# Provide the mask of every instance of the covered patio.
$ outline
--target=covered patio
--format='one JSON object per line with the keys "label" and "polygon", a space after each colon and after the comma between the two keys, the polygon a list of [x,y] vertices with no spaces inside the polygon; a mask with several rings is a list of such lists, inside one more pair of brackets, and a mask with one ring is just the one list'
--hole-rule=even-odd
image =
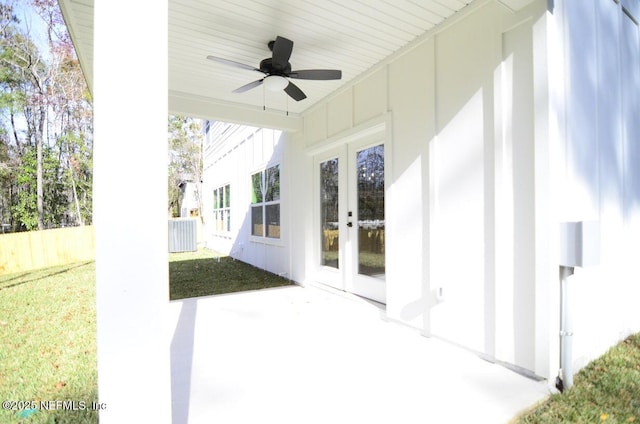
{"label": "covered patio", "polygon": [[[546,381],[535,381],[436,337],[422,337],[418,330],[390,321],[381,306],[348,294],[299,287],[169,302],[166,209],[167,115],[171,113],[277,129],[295,135],[304,132],[333,134],[385,116],[393,104],[395,111],[397,140],[411,140],[409,153],[395,156],[396,190],[414,191],[414,178],[428,177],[428,138],[436,124],[414,115],[414,100],[430,111],[435,103],[429,84],[437,79],[433,62],[419,59],[420,67],[408,66],[418,59],[395,63],[403,73],[386,75],[389,63],[417,45],[435,55],[435,43],[420,44],[453,19],[463,20],[479,11],[521,19],[516,12],[531,4],[535,13],[544,13],[544,2],[525,0],[426,0],[422,2],[380,0],[363,15],[364,2],[152,0],[59,0],[95,101],[94,218],[96,246],[99,400],[108,407],[100,413],[100,423],[149,422],[201,423],[485,422],[504,422],[550,393]],[[284,97],[264,97],[261,89],[241,96],[231,91],[256,78],[249,71],[235,72],[205,59],[210,54],[253,66],[269,54],[265,43],[279,34],[296,41],[292,62],[296,68],[342,68],[344,79],[302,86],[309,98],[299,104]],[[401,290],[390,310],[397,317],[417,305],[422,309],[410,319],[427,323],[422,334],[430,335],[428,314],[422,312],[434,287],[427,286],[429,239],[420,235],[429,228],[429,185],[420,185],[419,205],[412,210],[421,230],[401,231],[394,241],[399,246],[414,243],[413,255],[396,248],[395,278]],[[473,339],[472,350],[493,352],[496,324],[510,323],[516,309],[503,302],[505,320],[495,310],[490,266],[486,283],[477,286],[479,295],[459,290],[462,299],[486,299],[470,314],[463,301],[437,322]],[[552,372],[544,361],[555,349],[546,341],[555,326],[549,324],[517,332],[504,328],[506,344],[511,349],[522,334],[532,340],[531,361],[544,377]],[[452,76],[442,97],[456,114],[468,99]],[[436,49],[443,63],[457,64],[456,48],[465,41],[453,33]],[[303,151],[298,166],[291,166],[292,179],[304,187],[307,159]],[[492,91],[471,81],[471,104],[484,111],[486,102],[474,94]],[[292,249],[310,242],[306,229],[291,235]],[[405,75],[430,75],[420,87],[420,97]],[[493,115],[472,114],[481,128],[493,128]],[[489,329],[478,331],[464,324],[458,311],[468,314],[466,318]],[[337,108],[318,109],[306,118],[305,114],[327,98]],[[549,294],[541,290],[536,307],[546,312]],[[407,271],[403,258],[414,259],[419,272]],[[401,222],[405,204],[398,204],[395,222]],[[540,271],[538,279],[546,291],[547,274]],[[501,45],[501,38],[489,34],[490,41]],[[492,256],[477,254],[478,261],[491,260]],[[388,81],[398,82],[392,89],[383,85]],[[478,247],[492,244],[479,239]],[[303,150],[303,141],[292,147]]]}
{"label": "covered patio", "polygon": [[289,287],[171,302],[171,315],[175,328],[171,344],[171,371],[172,415],[174,423],[309,423],[410,423],[445,422],[504,423],[549,394],[547,383],[522,376],[500,365],[485,361],[472,353],[435,338],[421,337],[416,330],[385,320],[384,307],[356,296],[312,287]]}

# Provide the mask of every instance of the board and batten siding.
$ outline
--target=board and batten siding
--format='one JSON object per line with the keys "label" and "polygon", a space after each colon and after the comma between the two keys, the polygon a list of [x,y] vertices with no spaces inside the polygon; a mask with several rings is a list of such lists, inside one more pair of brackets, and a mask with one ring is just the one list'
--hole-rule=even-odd
{"label": "board and batten siding", "polygon": [[574,334],[573,338],[574,368],[578,369],[607,350],[610,346],[633,332],[640,331],[640,317],[637,306],[640,295],[640,272],[636,264],[640,247],[640,114],[640,2],[633,0],[600,0],[576,1],[561,0],[555,2],[554,24],[557,29],[559,44],[555,59],[563,69],[562,78],[557,84],[558,102],[563,105],[558,124],[560,136],[556,149],[555,179],[557,183],[557,221],[595,220],[600,224],[600,264],[587,268],[578,268],[570,279]]}
{"label": "board and batten siding", "polygon": [[[391,173],[392,177],[387,194],[387,218],[389,233],[387,251],[387,316],[480,353],[485,357],[513,364],[531,372],[548,372],[536,369],[535,354],[536,337],[548,338],[548,333],[535,333],[535,300],[534,155],[533,25],[544,17],[545,5],[538,1],[515,14],[495,2],[480,2],[396,57],[390,60],[304,115],[303,134],[298,137],[310,152],[319,151],[328,139],[332,142],[386,115],[390,115]],[[314,258],[307,257],[307,278],[315,265]],[[309,210],[306,222],[310,226],[314,218]],[[436,298],[436,291],[442,289],[443,300]]]}
{"label": "board and batten siding", "polygon": [[516,12],[495,1],[476,1],[455,16],[304,113],[302,131],[283,133],[272,155],[257,162],[256,139],[235,143],[220,163],[211,189],[231,182],[233,219],[237,224],[247,219],[250,174],[276,157],[281,166],[283,235],[278,245],[255,244],[240,225],[224,247],[239,258],[278,273],[284,272],[300,284],[313,284],[318,265],[317,184],[316,156],[357,138],[358,133],[384,127],[387,178],[386,207],[386,318],[420,329],[424,335],[440,337],[489,359],[553,381],[558,370],[559,333],[558,222],[597,219],[601,229],[601,264],[595,267],[577,270],[571,281],[575,293],[574,342],[576,370],[630,332],[640,330],[640,317],[635,312],[634,299],[640,298],[639,272],[633,265],[634,253],[640,250],[640,174],[634,165],[640,156],[640,131],[637,118],[640,113],[640,39],[637,22],[639,1],[623,0],[554,1],[535,0]]}
{"label": "board and batten siding", "polygon": [[[264,128],[246,127],[241,125],[222,123],[227,130],[204,154],[203,216],[205,224],[206,247],[222,254],[226,254],[260,268],[279,275],[289,276],[289,242],[290,226],[286,221],[290,215],[287,190],[288,163],[284,163],[283,150],[289,135],[279,130]],[[279,239],[258,238],[251,236],[251,175],[274,165],[280,165],[280,209],[281,231]],[[226,185],[230,186],[230,194],[231,231],[227,232],[216,231],[213,213],[213,191]]]}

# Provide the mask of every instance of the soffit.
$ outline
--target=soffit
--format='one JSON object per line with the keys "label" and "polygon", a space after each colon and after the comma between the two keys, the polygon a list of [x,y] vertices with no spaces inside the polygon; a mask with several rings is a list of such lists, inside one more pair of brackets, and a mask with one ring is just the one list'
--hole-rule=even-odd
{"label": "soffit", "polygon": [[[269,126],[255,118],[266,107],[268,116],[282,115],[297,116],[452,16],[474,0],[181,0],[169,0],[168,81],[170,104],[173,97],[176,105],[213,105],[205,115],[226,114],[230,116],[207,116],[211,118]],[[271,56],[266,43],[279,35],[295,41],[290,61],[294,70],[325,68],[342,70],[342,79],[338,81],[319,81],[293,80],[308,96],[298,103],[281,92],[268,92],[259,87],[244,93],[233,93],[234,89],[263,77],[262,73],[227,66],[208,60],[207,54],[258,67],[261,60]],[[89,85],[93,85],[93,0],[58,0],[63,12]],[[502,3],[513,3],[518,7],[530,0],[509,0]]]}

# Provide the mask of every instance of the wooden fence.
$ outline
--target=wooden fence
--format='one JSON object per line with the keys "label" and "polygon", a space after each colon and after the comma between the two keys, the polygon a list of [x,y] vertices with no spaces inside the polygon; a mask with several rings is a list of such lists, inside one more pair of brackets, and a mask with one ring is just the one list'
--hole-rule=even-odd
{"label": "wooden fence", "polygon": [[[373,229],[369,230],[363,229],[358,231],[359,241],[359,249],[365,251],[383,253],[385,252],[385,228],[380,229]],[[323,230],[324,239],[323,240],[323,251],[338,251],[339,247],[338,238],[339,234],[339,230]]]}
{"label": "wooden fence", "polygon": [[94,237],[94,230],[92,226],[65,228],[6,234],[0,235],[0,274],[29,271],[35,269],[58,265],[62,265],[82,261],[95,260]]}

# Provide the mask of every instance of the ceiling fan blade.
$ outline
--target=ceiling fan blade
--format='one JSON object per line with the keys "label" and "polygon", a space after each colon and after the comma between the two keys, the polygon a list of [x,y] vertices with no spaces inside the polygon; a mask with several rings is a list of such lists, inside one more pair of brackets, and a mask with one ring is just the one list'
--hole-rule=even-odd
{"label": "ceiling fan blade", "polygon": [[213,56],[209,55],[207,59],[220,63],[238,68],[255,71],[265,73],[259,69],[256,68],[249,65],[244,64],[226,59]]}
{"label": "ceiling fan blade", "polygon": [[273,45],[272,50],[272,63],[274,68],[281,70],[285,69],[289,61],[292,52],[293,46],[293,41],[290,40],[283,37],[277,36]]}
{"label": "ceiling fan blade", "polygon": [[341,79],[342,75],[341,70],[314,69],[308,70],[298,70],[292,71],[286,75],[291,78],[311,80],[336,80]]}
{"label": "ceiling fan blade", "polygon": [[295,100],[298,101],[302,100],[306,98],[306,96],[302,90],[290,81],[287,87],[285,87],[284,91],[291,97]]}
{"label": "ceiling fan blade", "polygon": [[241,93],[245,92],[262,84],[264,80],[265,79],[259,79],[261,80],[257,80],[233,90],[234,93]]}

